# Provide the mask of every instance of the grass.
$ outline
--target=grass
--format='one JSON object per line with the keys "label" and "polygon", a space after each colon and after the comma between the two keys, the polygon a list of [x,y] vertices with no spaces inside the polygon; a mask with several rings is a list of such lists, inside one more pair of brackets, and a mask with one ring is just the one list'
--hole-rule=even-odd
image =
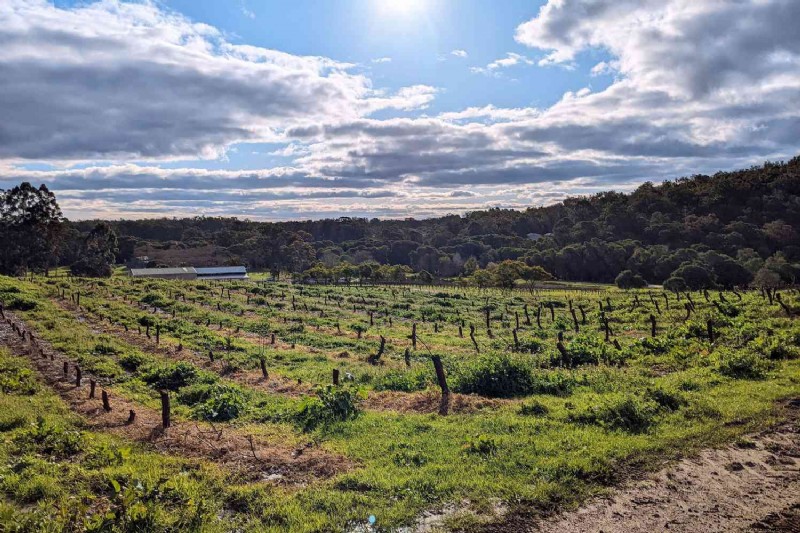
{"label": "grass", "polygon": [[[568,286],[536,293],[470,289],[294,286],[283,283],[260,284],[149,280],[0,279],[0,299],[40,335],[91,372],[102,375],[117,393],[146,405],[158,406],[157,388],[176,390],[175,416],[189,418],[225,413],[216,420],[292,444],[313,438],[326,450],[344,455],[357,466],[350,471],[291,490],[269,482],[238,482],[212,463],[192,462],[151,452],[100,433],[88,434],[60,401],[42,386],[31,387],[33,375],[20,359],[0,356],[0,409],[0,429],[3,433],[0,481],[5,500],[0,509],[0,524],[71,524],[79,514],[126,532],[142,526],[155,530],[347,531],[360,527],[374,514],[379,531],[412,525],[424,510],[454,508],[443,525],[451,529],[474,529],[493,518],[498,504],[538,508],[573,504],[615,482],[630,469],[653,468],[662,461],[701,447],[727,442],[773,420],[775,401],[800,395],[800,326],[754,293],[727,297],[736,312],[721,310],[695,293],[696,310],[687,322],[682,304],[671,293],[669,312],[659,291],[658,337],[651,339],[649,316],[655,311],[647,291],[628,292],[596,287],[581,292]],[[429,354],[441,355],[452,390],[506,401],[472,412],[455,412],[446,417],[433,413],[357,409],[358,397],[383,389],[410,397],[437,387]],[[47,426],[81,434],[78,451],[70,456],[51,455],[30,435],[44,412]],[[303,397],[255,387],[242,376],[257,372],[263,356],[273,379],[302,383]],[[160,325],[162,351],[130,343],[117,334],[124,324],[131,332],[144,322]],[[598,317],[601,304],[619,346],[606,342]],[[60,297],[80,293],[83,321]],[[387,339],[386,351],[377,366],[366,360],[378,350],[380,335]],[[227,371],[199,362],[210,348]],[[586,324],[579,313],[577,333],[568,302],[586,311]],[[340,369],[343,386],[329,388],[332,370]],[[408,337],[414,322],[420,341],[415,352]],[[546,305],[536,318],[540,302],[554,302],[555,321]],[[707,339],[707,320],[713,320],[716,342]],[[479,354],[469,337],[469,325],[475,325]],[[485,308],[489,308],[491,337],[485,324]],[[105,467],[92,457],[111,457]],[[559,333],[567,357],[556,346]],[[520,321],[516,344],[511,332]]]}

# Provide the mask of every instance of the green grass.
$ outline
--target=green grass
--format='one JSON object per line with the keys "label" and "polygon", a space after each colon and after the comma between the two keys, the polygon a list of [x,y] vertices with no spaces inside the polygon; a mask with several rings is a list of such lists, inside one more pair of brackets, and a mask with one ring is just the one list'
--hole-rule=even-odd
{"label": "green grass", "polygon": [[[28,519],[63,524],[76,509],[105,510],[122,497],[144,500],[151,530],[265,530],[322,531],[355,529],[373,514],[381,531],[412,524],[423,511],[454,504],[458,509],[444,524],[451,529],[470,529],[491,518],[496,504],[542,508],[573,505],[620,479],[631,469],[646,469],[701,447],[720,444],[774,421],[776,401],[800,395],[800,325],[753,293],[727,297],[736,312],[693,294],[696,310],[687,322],[682,301],[669,294],[670,310],[660,292],[652,291],[662,313],[657,313],[647,291],[626,292],[600,287],[584,292],[568,287],[539,292],[397,287],[299,287],[282,283],[213,285],[201,282],[113,279],[100,282],[65,278],[22,281],[0,277],[0,301],[23,302],[15,312],[55,346],[93,372],[100,372],[123,396],[156,407],[159,386],[176,390],[176,416],[190,418],[209,411],[226,413],[224,422],[292,444],[313,438],[326,450],[343,454],[357,466],[352,470],[292,491],[266,483],[237,483],[213,465],[156,455],[101,434],[80,440],[84,447],[99,443],[131,450],[120,465],[97,466],[83,448],[75,457],[35,464],[34,475],[20,476],[9,465],[1,476],[5,502],[0,510],[0,525]],[[256,371],[263,352],[271,374],[321,387],[330,383],[332,369],[354,376],[345,386],[356,395],[384,389],[407,395],[437,388],[429,354],[441,355],[452,389],[507,401],[473,413],[434,414],[362,411],[353,417],[349,397],[323,392],[320,397],[300,398],[249,388],[233,373],[221,375],[192,363],[176,364],[189,350],[204,354],[209,346],[234,369]],[[43,411],[51,422],[67,429],[81,426],[45,388],[30,394],[30,370],[5,356],[0,361],[0,381],[20,390],[1,396],[0,428],[4,433],[1,463],[10,465],[42,450],[22,451],[15,443]],[[81,293],[81,305],[88,316],[127,325],[133,331],[144,320],[159,321],[163,345],[185,347],[169,357],[138,348],[113,335],[99,334],[54,303],[60,291]],[[620,348],[604,341],[598,301],[602,306]],[[276,333],[279,347],[261,345],[257,335],[235,336],[239,331]],[[379,365],[368,364],[367,357],[376,352],[382,334],[388,345]],[[418,350],[405,355],[412,323],[417,323]],[[179,490],[181,497],[147,496],[165,483],[175,483],[180,489],[158,489],[159,495]],[[117,495],[108,470],[128,474]],[[117,530],[132,530],[123,515],[109,519]],[[142,490],[126,491],[133,479],[149,479]],[[650,313],[657,316],[658,336],[650,339]],[[712,320],[717,338],[712,345],[707,338],[707,320]],[[479,354],[469,338],[469,325],[475,325]],[[577,333],[567,304],[572,299],[579,325]],[[34,495],[43,496],[51,505],[31,505]],[[484,310],[489,306],[492,337],[486,329]],[[520,316],[517,346],[511,332]],[[555,345],[562,334],[566,359]],[[367,328],[358,340],[353,324]],[[128,302],[150,302],[146,310]],[[549,301],[554,303],[555,321],[550,319]],[[544,302],[539,328],[535,314]],[[527,326],[523,304],[532,320]]]}

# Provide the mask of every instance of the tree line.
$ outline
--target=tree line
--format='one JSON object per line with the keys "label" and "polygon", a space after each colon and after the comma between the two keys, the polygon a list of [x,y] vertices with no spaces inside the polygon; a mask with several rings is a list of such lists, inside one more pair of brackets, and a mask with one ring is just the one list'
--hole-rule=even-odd
{"label": "tree line", "polygon": [[[265,222],[213,217],[107,221],[64,221],[49,190],[23,185],[3,194],[0,221],[4,231],[31,233],[32,239],[19,240],[19,246],[3,245],[0,267],[4,272],[77,264],[79,258],[93,257],[100,266],[113,248],[115,260],[124,264],[146,248],[182,250],[211,247],[219,261],[246,264],[250,269],[301,274],[316,268],[308,277],[335,278],[359,269],[359,277],[390,280],[403,269],[434,279],[456,277],[483,284],[484,271],[496,273],[498,266],[509,260],[518,271],[522,266],[561,280],[617,283],[624,288],[654,283],[686,288],[743,286],[757,281],[762,284],[794,284],[800,271],[800,156],[787,162],[769,163],[737,171],[687,177],[655,184],[648,181],[629,194],[610,192],[570,198],[553,205],[522,210],[492,209],[422,220],[383,220],[346,217],[313,221]],[[43,206],[33,210],[28,219],[20,218],[21,187],[28,196],[42,195]],[[53,255],[47,245],[58,231],[62,235]],[[116,245],[110,235],[119,236]]]}

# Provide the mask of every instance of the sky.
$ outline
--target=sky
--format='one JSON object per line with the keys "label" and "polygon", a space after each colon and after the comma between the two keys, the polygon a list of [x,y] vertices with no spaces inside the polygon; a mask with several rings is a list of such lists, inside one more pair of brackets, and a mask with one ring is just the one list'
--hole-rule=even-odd
{"label": "sky", "polygon": [[800,153],[800,5],[797,0],[181,0],[147,1],[0,0],[0,189],[26,181],[51,187],[68,219],[230,216],[259,220],[288,220],[338,217],[421,218],[495,207],[521,209],[606,190],[630,191],[641,183],[789,159]]}

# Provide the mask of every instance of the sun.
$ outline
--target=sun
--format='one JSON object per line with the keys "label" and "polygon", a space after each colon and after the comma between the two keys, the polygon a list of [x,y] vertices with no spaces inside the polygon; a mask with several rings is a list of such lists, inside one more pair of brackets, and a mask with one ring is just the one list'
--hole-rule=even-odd
{"label": "sun", "polygon": [[378,10],[382,15],[389,16],[398,16],[407,17],[417,15],[422,13],[426,10],[429,0],[374,0]]}

